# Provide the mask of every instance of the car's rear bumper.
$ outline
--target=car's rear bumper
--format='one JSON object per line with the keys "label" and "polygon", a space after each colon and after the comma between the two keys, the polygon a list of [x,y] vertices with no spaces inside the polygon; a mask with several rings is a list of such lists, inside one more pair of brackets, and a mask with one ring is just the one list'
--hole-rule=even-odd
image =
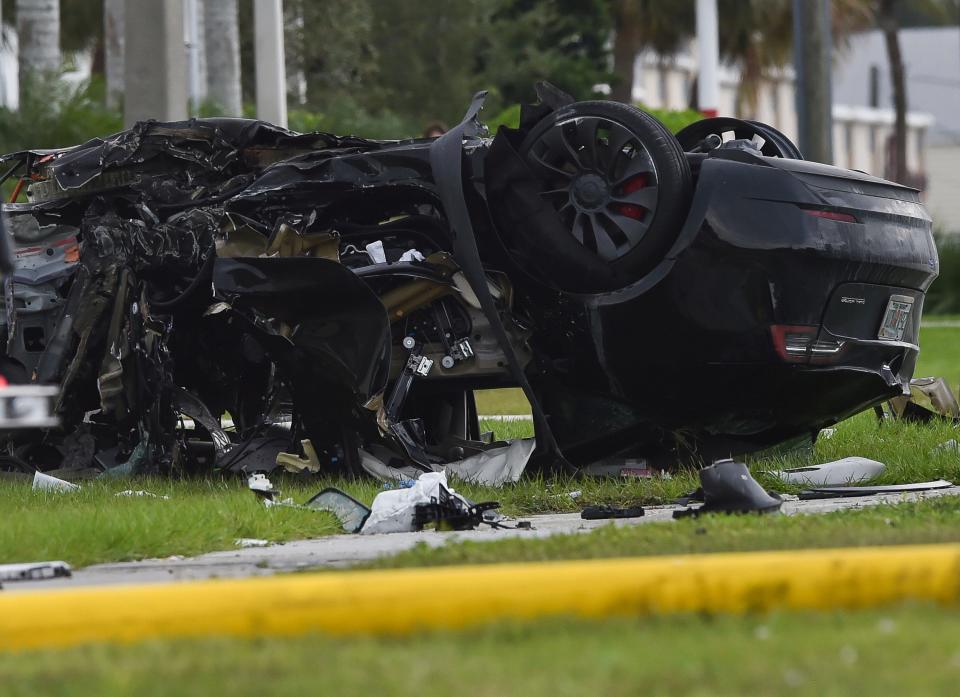
{"label": "car's rear bumper", "polygon": [[[546,367],[558,380],[542,382],[569,385],[562,395],[543,394],[557,434],[570,433],[570,446],[586,444],[589,433],[573,421],[582,417],[569,401],[593,396],[619,405],[609,413],[629,411],[630,417],[609,420],[620,431],[630,419],[680,431],[693,438],[727,438],[764,446],[812,432],[900,393],[912,375],[916,360],[924,292],[937,276],[938,264],[929,217],[913,190],[833,168],[793,161],[753,162],[745,157],[704,162],[689,219],[674,248],[659,269],[634,287],[603,295],[570,297],[558,323],[539,333],[538,353],[555,357]],[[891,295],[907,296],[913,304],[899,340],[880,337],[880,329]],[[783,339],[791,332],[806,336],[786,352]]]}

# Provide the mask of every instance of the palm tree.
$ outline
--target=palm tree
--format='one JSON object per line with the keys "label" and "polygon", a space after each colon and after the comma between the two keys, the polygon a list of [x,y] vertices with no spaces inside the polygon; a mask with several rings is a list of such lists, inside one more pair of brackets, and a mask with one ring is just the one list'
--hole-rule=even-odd
{"label": "palm tree", "polygon": [[60,40],[60,13],[59,0],[16,0],[16,18],[19,46],[19,69],[20,91],[22,96],[32,79],[39,75],[48,74],[59,70],[61,63]]}
{"label": "palm tree", "polygon": [[615,32],[613,49],[614,59],[614,83],[611,90],[611,98],[617,101],[630,102],[634,77],[635,56],[642,50],[650,48],[663,55],[673,54],[684,40],[692,36],[694,29],[694,0],[613,0],[612,6]]}
{"label": "palm tree", "polygon": [[207,80],[207,96],[226,114],[232,116],[242,116],[242,106],[238,9],[237,0],[204,0],[204,30],[206,54]]}
{"label": "palm tree", "polygon": [[891,85],[895,115],[892,156],[890,160],[890,170],[886,175],[897,182],[905,183],[908,175],[906,156],[907,127],[906,123],[907,101],[907,91],[904,65],[899,40],[899,22],[896,14],[899,4],[898,0],[879,0],[876,8],[878,23],[883,34],[888,56]]}

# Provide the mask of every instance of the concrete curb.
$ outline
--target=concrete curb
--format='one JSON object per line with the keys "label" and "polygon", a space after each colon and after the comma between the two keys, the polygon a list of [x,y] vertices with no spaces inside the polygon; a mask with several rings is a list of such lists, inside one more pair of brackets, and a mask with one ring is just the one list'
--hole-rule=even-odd
{"label": "concrete curb", "polygon": [[0,649],[58,648],[92,642],[125,642],[172,637],[290,635],[313,631],[342,635],[371,634],[405,634],[424,629],[458,629],[498,620],[566,615],[593,618],[612,616],[699,612],[732,613],[778,609],[839,609],[871,607],[909,599],[954,603],[960,596],[960,544],[701,555],[315,574],[159,585],[127,586],[0,594]]}

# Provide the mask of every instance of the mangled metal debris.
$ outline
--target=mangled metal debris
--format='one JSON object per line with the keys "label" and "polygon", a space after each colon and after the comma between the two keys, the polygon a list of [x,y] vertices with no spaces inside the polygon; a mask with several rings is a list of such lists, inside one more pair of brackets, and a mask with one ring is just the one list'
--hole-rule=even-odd
{"label": "mangled metal debris", "polygon": [[[572,473],[596,463],[671,463],[688,456],[706,461],[812,434],[842,418],[901,393],[914,367],[923,294],[938,272],[930,220],[915,191],[858,173],[803,161],[786,138],[764,124],[709,118],[674,136],[643,111],[610,102],[575,102],[554,87],[539,85],[539,104],[524,107],[519,129],[503,128],[492,138],[479,120],[484,94],[477,95],[460,124],[438,139],[383,141],[321,133],[298,134],[257,120],[223,119],[139,123],[130,130],[63,150],[18,152],[2,158],[28,198],[6,205],[17,266],[4,282],[2,374],[24,386],[52,386],[59,427],[3,434],[3,468],[21,471],[94,468],[116,475],[226,471],[248,475],[277,469],[394,479],[447,470],[466,480],[495,485],[515,481],[526,469]],[[474,389],[520,386],[531,405],[536,442],[488,443],[480,436]]]}
{"label": "mangled metal debris", "polygon": [[908,394],[896,397],[889,401],[890,413],[892,417],[909,421],[926,422],[936,418],[948,419],[960,424],[960,404],[945,378],[939,377],[925,377],[910,380]]}

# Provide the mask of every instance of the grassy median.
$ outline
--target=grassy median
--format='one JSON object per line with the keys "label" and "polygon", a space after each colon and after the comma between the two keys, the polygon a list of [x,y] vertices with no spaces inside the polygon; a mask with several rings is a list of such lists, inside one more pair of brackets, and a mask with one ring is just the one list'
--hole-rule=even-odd
{"label": "grassy median", "polygon": [[342,639],[323,637],[157,641],[130,646],[90,646],[71,650],[0,654],[0,684],[5,697],[49,696],[94,697],[173,695],[185,696],[278,697],[316,694],[397,696],[488,695],[563,697],[636,695],[710,697],[733,695],[773,696],[956,695],[960,671],[960,612],[917,604],[872,611],[833,613],[778,613],[748,617],[674,616],[666,618],[618,619],[595,622],[559,619],[526,624],[508,624],[454,633],[440,632],[410,637]]}

